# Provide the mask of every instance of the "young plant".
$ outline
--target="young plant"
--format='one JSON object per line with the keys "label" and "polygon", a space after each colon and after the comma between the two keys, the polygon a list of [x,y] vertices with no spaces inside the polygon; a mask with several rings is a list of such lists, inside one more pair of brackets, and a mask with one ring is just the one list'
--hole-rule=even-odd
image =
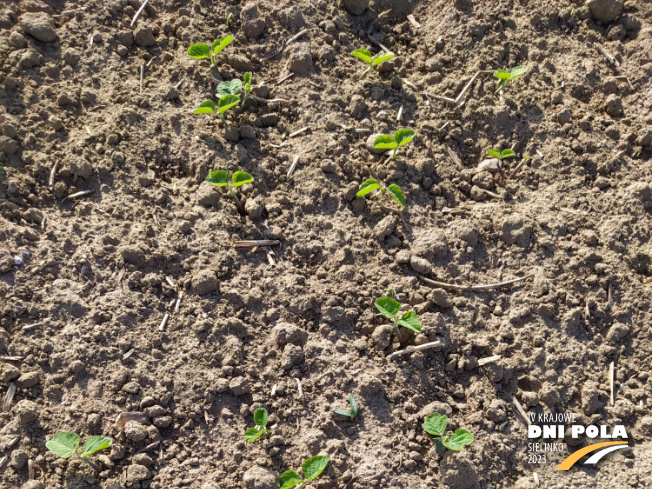
{"label": "young plant", "polygon": [[302,465],[302,472],[304,476],[303,481],[297,473],[291,470],[285,472],[280,479],[280,489],[288,489],[298,485],[297,489],[301,489],[310,481],[314,480],[321,474],[328,464],[330,460],[327,456],[314,456],[305,461]]}
{"label": "young plant", "polygon": [[526,73],[528,67],[522,66],[518,66],[505,70],[499,69],[493,73],[493,76],[499,79],[498,87],[495,93],[498,93],[502,88],[506,86],[508,82]]}
{"label": "young plant", "polygon": [[374,56],[367,50],[363,49],[357,49],[353,51],[352,50],[351,55],[360,59],[370,65],[367,69],[360,77],[361,80],[367,73],[376,68],[383,62],[393,58],[395,56],[394,53],[388,52],[382,52]]}
{"label": "young plant", "polygon": [[467,445],[473,442],[474,438],[473,434],[466,430],[462,429],[458,429],[453,433],[445,434],[445,430],[447,425],[447,416],[438,413],[434,413],[425,417],[422,426],[425,431],[436,438],[431,439],[434,443],[438,454],[445,448],[454,451],[460,451]]}
{"label": "young plant", "polygon": [[371,178],[362,183],[356,195],[358,197],[363,197],[375,190],[379,190],[378,195],[380,195],[386,192],[395,200],[402,210],[406,207],[406,201],[404,195],[400,187],[396,184],[392,184],[387,187],[382,186],[378,180]]}
{"label": "young plant", "polygon": [[486,154],[495,158],[498,159],[498,169],[500,173],[501,177],[501,182],[504,186],[506,180],[513,178],[516,174],[528,160],[528,158],[526,155],[523,159],[514,169],[508,177],[506,177],[503,168],[502,161],[508,158],[511,158],[516,156],[515,152],[510,149],[505,149],[501,151],[495,149],[491,149],[486,152]]}
{"label": "young plant", "polygon": [[333,413],[340,415],[349,417],[353,421],[357,415],[358,411],[357,404],[355,400],[352,395],[348,395],[348,400],[350,405],[350,409],[349,411],[341,409],[334,409]]}
{"label": "young plant", "polygon": [[263,408],[255,409],[254,416],[254,421],[256,425],[254,428],[247,429],[244,435],[245,443],[251,443],[260,437],[264,434],[268,434],[268,431],[266,427],[268,419],[268,415],[267,411]]}
{"label": "young plant", "polygon": [[195,59],[201,60],[202,59],[210,58],[212,69],[220,61],[217,55],[227,46],[233,41],[233,37],[229,36],[225,37],[214,41],[210,47],[208,44],[202,43],[194,44],[189,47],[188,52],[189,56]]}
{"label": "young plant", "polygon": [[242,104],[244,107],[245,102],[253,96],[251,95],[252,89],[251,83],[252,77],[252,72],[246,72],[243,76],[243,84],[242,89],[243,93],[242,100]]}
{"label": "young plant", "polygon": [[234,188],[253,182],[253,177],[248,173],[241,171],[234,172],[232,176],[232,181],[229,181],[229,176],[228,172],[221,170],[217,170],[212,172],[207,176],[206,181],[216,187],[227,187],[227,195],[229,195],[233,198],[237,208],[241,215],[245,215],[245,210],[237,196]]}
{"label": "young plant", "polygon": [[68,458],[76,452],[81,458],[81,460],[90,465],[96,472],[102,471],[97,465],[89,460],[88,457],[99,450],[110,448],[112,444],[112,440],[108,438],[99,436],[94,436],[87,439],[83,449],[78,448],[80,441],[80,436],[75,433],[67,432],[62,432],[54,435],[51,440],[47,441],[45,445],[52,452],[62,458]]}
{"label": "young plant", "polygon": [[399,316],[401,308],[401,304],[391,297],[383,296],[376,300],[375,305],[382,315],[391,321],[393,326],[396,328],[399,336],[399,340],[403,345],[403,338],[400,332],[400,326],[404,327],[418,333],[421,331],[420,322],[417,314],[413,311],[408,311]]}
{"label": "young plant", "polygon": [[398,148],[411,142],[415,135],[415,132],[410,129],[403,128],[397,131],[392,135],[382,135],[377,137],[374,141],[374,148],[383,149],[394,150],[391,156],[396,159]]}
{"label": "young plant", "polygon": [[193,112],[194,114],[217,113],[226,125],[226,112],[239,104],[240,100],[239,95],[230,95],[221,96],[218,100],[217,108],[212,100],[208,100],[200,104]]}

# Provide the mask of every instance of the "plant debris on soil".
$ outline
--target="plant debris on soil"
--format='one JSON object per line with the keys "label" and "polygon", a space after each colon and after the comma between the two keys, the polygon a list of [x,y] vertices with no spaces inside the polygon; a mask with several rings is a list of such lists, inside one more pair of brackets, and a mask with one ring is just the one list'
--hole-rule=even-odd
{"label": "plant debris on soil", "polygon": [[[325,471],[307,487],[318,489],[421,488],[560,488],[651,487],[652,459],[652,308],[652,3],[642,0],[277,0],[88,0],[2,0],[0,10],[0,378],[4,408],[0,414],[0,488],[217,488],[278,489],[280,475],[317,455],[329,456]],[[573,413],[581,424],[624,425],[630,446],[592,466],[579,464],[567,472],[554,469],[575,450],[602,439],[536,440],[563,444],[544,461],[529,458],[527,423],[516,406],[530,414]],[[44,446],[59,431],[112,438],[112,446],[92,456],[97,472],[79,458],[61,459]],[[252,71],[253,97],[229,110],[225,121],[213,114],[192,114],[201,101],[214,100],[218,83],[241,78]],[[462,451],[439,454],[421,423],[434,412],[448,417],[448,431],[467,429],[475,440]],[[375,299],[389,294],[420,319],[421,332],[395,328],[374,308]],[[204,179],[216,169],[247,172],[254,182],[235,189],[241,209]],[[391,199],[355,197],[362,183],[372,178],[400,186],[407,205],[400,211]],[[372,146],[376,136],[410,127],[416,136],[395,158]],[[232,36],[215,65],[187,56],[190,45]],[[249,445],[243,436],[259,407],[268,410],[268,435]],[[365,65],[349,54],[356,49],[396,54],[360,80]],[[522,66],[528,71],[501,88],[491,73]],[[333,414],[351,394],[360,410],[354,420]],[[512,149],[516,156],[502,161],[487,159],[489,149]]]}

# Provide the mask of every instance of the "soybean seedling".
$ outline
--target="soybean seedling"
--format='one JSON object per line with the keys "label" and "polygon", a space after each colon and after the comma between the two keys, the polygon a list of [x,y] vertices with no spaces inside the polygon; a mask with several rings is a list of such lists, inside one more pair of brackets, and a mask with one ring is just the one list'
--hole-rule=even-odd
{"label": "soybean seedling", "polygon": [[75,433],[69,432],[62,432],[54,435],[51,440],[47,441],[45,445],[52,452],[60,457],[67,459],[76,453],[80,456],[81,460],[91,466],[97,472],[102,471],[97,465],[89,460],[88,457],[99,450],[110,448],[113,441],[109,438],[98,436],[94,436],[87,439],[83,448],[78,448],[80,441],[80,436]]}
{"label": "soybean seedling", "polygon": [[400,207],[401,212],[405,207],[406,201],[404,195],[400,187],[396,184],[392,184],[387,187],[382,186],[378,180],[371,178],[362,183],[356,195],[358,197],[363,197],[375,190],[379,190],[378,195],[380,195],[386,192],[393,198]]}
{"label": "soybean seedling", "polygon": [[498,87],[495,93],[498,93],[502,88],[506,86],[508,82],[526,73],[528,67],[522,66],[518,66],[505,70],[499,69],[493,73],[493,76],[499,79]]}
{"label": "soybean seedling", "polygon": [[447,422],[447,416],[438,413],[434,413],[425,417],[422,426],[425,431],[435,437],[431,439],[434,443],[438,454],[445,448],[452,451],[460,451],[467,445],[473,442],[474,438],[473,434],[466,430],[462,429],[458,429],[453,433],[445,434]]}
{"label": "soybean seedling", "polygon": [[188,52],[189,56],[195,59],[201,60],[202,59],[210,58],[211,64],[211,68],[215,67],[220,60],[217,56],[221,51],[233,41],[233,36],[227,36],[225,37],[214,41],[210,47],[208,44],[202,43],[194,44],[189,47]]}
{"label": "soybean seedling", "polygon": [[400,342],[403,343],[403,338],[400,331],[400,326],[404,327],[418,333],[421,331],[420,322],[417,314],[413,311],[408,311],[398,317],[401,309],[401,304],[393,298],[387,296],[383,296],[376,300],[375,305],[382,315],[389,319],[397,330]]}
{"label": "soybean seedling", "polygon": [[486,152],[486,154],[495,158],[498,159],[498,167],[501,177],[501,182],[504,186],[506,180],[513,178],[527,161],[529,157],[525,156],[523,159],[514,169],[508,177],[506,177],[503,168],[502,161],[508,158],[511,158],[516,156],[515,152],[510,149],[505,149],[501,151],[495,149],[491,149]]}
{"label": "soybean seedling", "polygon": [[228,172],[221,170],[217,170],[212,172],[207,176],[206,181],[216,187],[227,187],[227,195],[229,195],[233,198],[237,208],[241,215],[245,215],[245,210],[237,196],[234,188],[253,182],[253,177],[249,174],[243,171],[235,171],[232,176],[232,181],[229,181],[229,176]]}
{"label": "soybean seedling", "polygon": [[[226,125],[226,112],[238,105],[241,96],[228,94],[219,97],[217,107],[212,100],[208,100],[200,104],[192,113],[196,114],[217,113]],[[240,82],[240,80],[231,80],[236,81]]]}
{"label": "soybean seedling", "polygon": [[410,129],[404,128],[395,132],[394,135],[382,135],[377,137],[374,141],[374,148],[383,149],[394,150],[391,155],[393,158],[397,158],[398,148],[411,142],[415,135],[415,132]]}
{"label": "soybean seedling", "polygon": [[369,65],[366,71],[361,74],[360,79],[364,78],[368,72],[376,68],[382,63],[394,57],[394,53],[388,52],[382,52],[374,56],[367,50],[363,49],[357,49],[353,51],[352,50],[351,55],[360,59]]}
{"label": "soybean seedling", "polygon": [[336,414],[349,417],[353,421],[357,415],[358,411],[357,404],[355,400],[352,395],[348,395],[348,400],[350,405],[350,409],[349,411],[341,409],[335,409],[332,411]]}
{"label": "soybean seedling", "polygon": [[250,428],[245,431],[244,438],[247,443],[251,443],[260,437],[264,434],[268,434],[268,431],[266,427],[268,419],[268,413],[264,408],[260,408],[255,410],[254,415],[254,421],[256,425],[254,428]]}
{"label": "soybean seedling", "polygon": [[288,489],[298,485],[298,489],[303,488],[310,481],[314,480],[321,474],[328,464],[330,460],[327,456],[314,456],[305,461],[302,465],[302,472],[304,476],[303,481],[297,473],[291,470],[284,472],[280,479],[280,489]]}

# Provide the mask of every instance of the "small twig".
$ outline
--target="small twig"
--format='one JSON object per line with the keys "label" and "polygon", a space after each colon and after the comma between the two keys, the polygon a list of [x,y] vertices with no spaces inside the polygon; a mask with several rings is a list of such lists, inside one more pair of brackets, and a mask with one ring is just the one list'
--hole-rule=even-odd
{"label": "small twig", "polygon": [[437,287],[464,292],[478,292],[492,290],[517,283],[535,277],[531,274],[519,278],[503,282],[491,284],[475,286],[463,286],[435,281],[423,276],[419,275],[420,279],[427,284]]}
{"label": "small twig", "polygon": [[266,103],[281,103],[281,102],[285,103],[289,102],[287,100],[279,98],[273,99],[266,99],[254,95],[250,95],[251,98],[256,101]]}
{"label": "small twig", "polygon": [[48,184],[49,187],[53,187],[54,183],[54,180],[58,163],[58,161],[55,161],[50,173]]}
{"label": "small twig", "polygon": [[288,135],[288,139],[292,138],[305,132],[311,128],[308,126],[306,126]]}
{"label": "small twig", "polygon": [[176,300],[175,306],[173,311],[173,315],[177,313],[179,309],[180,303],[183,297],[183,291],[180,291],[177,299]]}
{"label": "small twig", "polygon": [[3,405],[3,411],[7,412],[10,409],[11,403],[16,392],[17,388],[16,384],[12,382],[9,385],[5,398]]}
{"label": "small twig", "polygon": [[141,6],[135,14],[131,23],[130,27],[132,27],[133,28],[138,18],[146,6],[149,0],[145,0]]}
{"label": "small twig", "polygon": [[375,27],[378,23],[383,17],[391,12],[391,10],[386,10],[378,15],[376,19],[371,23],[367,31],[367,35],[371,36]]}
{"label": "small twig", "polygon": [[495,362],[501,358],[503,357],[500,355],[495,355],[493,356],[487,357],[480,359],[477,361],[477,365],[480,366],[486,365],[486,364]]}
{"label": "small twig", "polygon": [[285,81],[294,76],[295,74],[296,73],[292,72],[276,81],[276,84],[277,86],[281,84]]}
{"label": "small twig", "polygon": [[288,171],[287,176],[289,178],[291,176],[295,169],[297,165],[300,158],[300,155],[296,155]]}
{"label": "small twig", "polygon": [[24,331],[27,331],[35,328],[41,324],[40,322],[39,322],[28,325],[26,325],[21,328],[23,332]]}
{"label": "small twig", "polygon": [[527,425],[531,425],[531,423],[527,415],[519,401],[518,401],[516,397],[513,397],[513,403]]}
{"label": "small twig", "polygon": [[449,156],[458,167],[458,168],[463,169],[463,166],[461,161],[457,155],[447,146],[445,146]]}
{"label": "small twig", "polygon": [[52,15],[54,16],[52,17],[56,17],[63,16],[72,15],[79,12],[84,11],[88,9],[88,7],[82,7],[76,9],[64,11],[59,14]]}
{"label": "small twig", "polygon": [[528,156],[525,156],[523,159],[512,172],[509,176],[509,179],[511,179],[517,174],[527,161],[528,160]]}
{"label": "small twig", "polygon": [[123,355],[122,360],[124,361],[131,357],[135,351],[135,350],[136,349],[132,348]]}
{"label": "small twig", "polygon": [[268,53],[261,58],[262,61],[266,61],[273,58],[278,55],[282,53],[285,48],[290,44],[295,41],[308,32],[308,29],[304,29],[294,36],[289,39],[281,48],[274,52]]}
{"label": "small twig", "polygon": [[301,383],[301,382],[298,378],[296,379],[295,379],[297,383],[299,397],[302,398],[304,398],[303,391]]}
{"label": "small twig", "polygon": [[275,261],[273,257],[274,253],[272,249],[268,246],[266,246],[265,249],[267,258],[270,265],[275,265]]}
{"label": "small twig", "polygon": [[416,21],[415,17],[411,14],[408,14],[407,17],[408,21],[417,29],[420,29],[421,27],[420,23]]}
{"label": "small twig", "polygon": [[600,45],[596,43],[596,47],[600,53],[604,55],[610,63],[617,67],[621,66],[620,65],[616,58],[612,55],[604,48]]}
{"label": "small twig", "polygon": [[160,325],[158,329],[161,333],[164,329],[168,320],[170,314],[166,313],[163,318],[162,323],[161,321]]}
{"label": "small twig", "polygon": [[398,112],[397,117],[397,121],[400,121],[402,118],[404,106],[402,105],[401,105]]}
{"label": "small twig", "polygon": [[141,64],[140,75],[140,91],[141,95],[143,91],[143,81],[145,68],[145,64]]}
{"label": "small twig", "polygon": [[155,448],[161,443],[160,440],[158,441],[156,441],[146,446],[134,453],[134,455],[135,455],[149,451]]}
{"label": "small twig", "polygon": [[241,240],[235,242],[234,245],[235,248],[249,248],[253,247],[264,246],[279,245],[281,241],[277,240]]}
{"label": "small twig", "polygon": [[24,358],[24,356],[0,356],[0,361],[22,361]]}
{"label": "small twig", "polygon": [[3,468],[6,463],[8,459],[8,455],[4,455],[0,460],[0,468]]}
{"label": "small twig", "polygon": [[271,390],[271,397],[274,397],[276,393],[277,387],[278,384],[274,384]]}
{"label": "small twig", "polygon": [[441,340],[437,340],[432,342],[427,343],[413,347],[409,347],[403,350],[399,350],[387,356],[387,360],[403,354],[416,352],[425,350],[437,347],[441,345]]}
{"label": "small twig", "polygon": [[64,198],[62,201],[63,202],[67,200],[77,198],[82,196],[87,195],[94,192],[94,190],[90,189],[88,190],[86,190],[75,193]]}
{"label": "small twig", "polygon": [[177,90],[178,90],[185,80],[186,79],[181,79],[175,86],[174,84],[174,89]]}
{"label": "small twig", "polygon": [[615,363],[612,361],[610,364],[609,372],[610,392],[610,400],[611,406],[614,406],[615,400],[614,382],[615,372]]}
{"label": "small twig", "polygon": [[480,189],[482,192],[491,197],[496,199],[503,200],[504,198],[504,197],[500,195],[485,189]]}

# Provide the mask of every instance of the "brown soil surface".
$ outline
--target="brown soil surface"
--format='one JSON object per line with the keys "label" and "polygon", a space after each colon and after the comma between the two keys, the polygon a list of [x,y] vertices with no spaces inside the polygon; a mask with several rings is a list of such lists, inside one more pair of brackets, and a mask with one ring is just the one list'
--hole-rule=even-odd
{"label": "brown soil surface", "polygon": [[[375,0],[360,16],[338,9],[336,0],[225,1],[183,0],[151,1],[131,28],[140,0],[3,0],[0,4],[0,306],[0,392],[17,389],[9,408],[0,414],[1,488],[276,488],[275,478],[315,454],[329,455],[331,464],[311,488],[536,488],[534,471],[545,488],[651,487],[652,459],[651,372],[652,224],[652,3],[630,0],[616,19],[602,24],[582,1]],[[589,439],[547,455],[547,462],[530,464],[526,428],[513,400],[530,413],[576,413],[584,424],[625,425],[631,446],[593,466],[578,465],[568,472],[555,471],[557,464]],[[405,335],[403,347],[441,339],[440,347],[388,359],[402,345],[373,305],[391,284],[398,299],[420,314],[422,333]],[[288,102],[250,101],[222,123],[217,116],[192,114],[196,105],[214,95],[216,84],[251,70],[257,96]],[[97,474],[78,459],[57,459],[44,445],[59,430],[112,437],[115,446],[93,458],[103,471]],[[449,415],[449,429],[466,428],[476,440],[459,454],[438,455],[420,424],[432,411]],[[256,181],[239,189],[247,214],[241,217],[232,200],[203,180],[214,169],[249,171]],[[402,127],[414,128],[416,136],[395,161],[371,154],[366,147],[368,135],[392,132]],[[403,188],[408,204],[401,219],[391,200],[355,198],[356,188],[372,174]],[[529,71],[495,96],[496,78],[481,73],[459,107],[432,96],[456,97],[477,71],[525,65]],[[498,174],[477,170],[487,149],[512,147],[519,158],[505,161],[507,178],[523,156],[530,159],[505,185]],[[215,69],[186,55],[189,45],[228,35],[235,37]],[[360,81],[364,63],[348,54],[357,47],[379,52],[378,42],[398,55]],[[460,285],[488,284],[533,275],[517,284],[485,292],[445,290],[422,282],[419,276]],[[268,409],[270,435],[246,446],[242,433],[252,425],[255,408]],[[331,414],[354,395],[361,411],[355,422]],[[279,239],[271,248],[235,249],[236,239]],[[113,424],[120,413],[142,411],[146,418],[120,429]],[[272,59],[263,58],[305,28],[305,33]],[[610,402],[609,365],[615,364],[615,405]],[[394,8],[375,25],[371,41],[367,32],[379,13]],[[599,44],[617,59],[617,68],[597,48]],[[29,481],[28,459],[33,462],[36,481]],[[344,0],[352,11],[365,1]],[[501,358],[481,366],[478,360],[496,355]],[[622,1],[589,1],[618,7]]]}

